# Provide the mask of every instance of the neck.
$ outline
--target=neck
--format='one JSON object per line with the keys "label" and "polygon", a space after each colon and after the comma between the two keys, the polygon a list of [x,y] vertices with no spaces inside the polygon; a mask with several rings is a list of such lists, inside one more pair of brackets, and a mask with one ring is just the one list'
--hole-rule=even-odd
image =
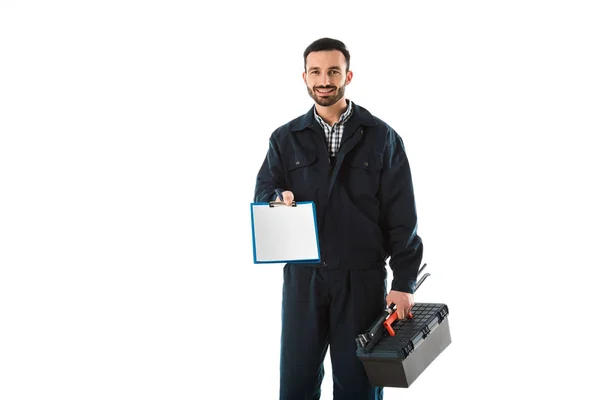
{"label": "neck", "polygon": [[337,122],[338,122],[341,116],[347,109],[348,105],[344,97],[339,100],[339,101],[332,105],[327,107],[322,106],[318,104],[315,104],[318,115],[326,122],[331,126]]}

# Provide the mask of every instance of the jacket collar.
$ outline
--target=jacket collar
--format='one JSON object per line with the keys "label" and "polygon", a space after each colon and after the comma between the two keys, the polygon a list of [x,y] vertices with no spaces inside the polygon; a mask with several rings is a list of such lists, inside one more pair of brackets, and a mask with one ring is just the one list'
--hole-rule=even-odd
{"label": "jacket collar", "polygon": [[[377,124],[373,116],[369,111],[353,102],[354,111],[352,115],[347,123],[366,126],[374,126]],[[308,112],[299,118],[291,124],[290,129],[293,131],[301,131],[310,128],[316,131],[318,127],[318,123],[315,119],[314,114],[315,105],[313,105]]]}

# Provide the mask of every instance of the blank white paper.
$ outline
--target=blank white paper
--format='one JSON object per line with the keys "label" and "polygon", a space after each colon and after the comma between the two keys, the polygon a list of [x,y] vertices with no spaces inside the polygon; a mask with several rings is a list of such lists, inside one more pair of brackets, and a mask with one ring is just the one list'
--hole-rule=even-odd
{"label": "blank white paper", "polygon": [[319,261],[319,250],[317,229],[313,202],[300,202],[293,206],[278,205],[272,208],[267,204],[252,204],[252,210],[255,259],[255,263],[266,262],[313,261]]}

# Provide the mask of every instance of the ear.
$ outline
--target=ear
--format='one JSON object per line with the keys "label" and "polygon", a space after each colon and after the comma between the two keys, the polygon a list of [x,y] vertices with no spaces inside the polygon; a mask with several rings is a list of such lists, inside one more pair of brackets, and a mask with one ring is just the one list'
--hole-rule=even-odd
{"label": "ear", "polygon": [[306,79],[306,75],[307,77],[305,70],[302,74],[303,82],[304,80],[305,84],[307,84]]}
{"label": "ear", "polygon": [[345,83],[346,85],[350,84],[351,81],[353,77],[353,73],[352,71],[348,71],[346,77],[346,83]]}

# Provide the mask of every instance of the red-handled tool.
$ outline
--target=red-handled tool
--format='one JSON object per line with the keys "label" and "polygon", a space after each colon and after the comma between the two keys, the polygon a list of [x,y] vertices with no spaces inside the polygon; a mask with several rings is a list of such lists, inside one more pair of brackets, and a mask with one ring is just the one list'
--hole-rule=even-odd
{"label": "red-handled tool", "polygon": [[395,332],[392,327],[392,324],[398,319],[398,315],[397,312],[393,312],[391,316],[387,319],[385,320],[383,324],[387,331],[390,336],[395,336]]}
{"label": "red-handled tool", "polygon": [[[383,324],[387,331],[390,336],[395,336],[395,332],[392,326],[394,322],[398,320],[398,316],[397,312],[393,312],[383,323]],[[408,319],[413,319],[413,315],[411,311],[410,310],[407,316]]]}

